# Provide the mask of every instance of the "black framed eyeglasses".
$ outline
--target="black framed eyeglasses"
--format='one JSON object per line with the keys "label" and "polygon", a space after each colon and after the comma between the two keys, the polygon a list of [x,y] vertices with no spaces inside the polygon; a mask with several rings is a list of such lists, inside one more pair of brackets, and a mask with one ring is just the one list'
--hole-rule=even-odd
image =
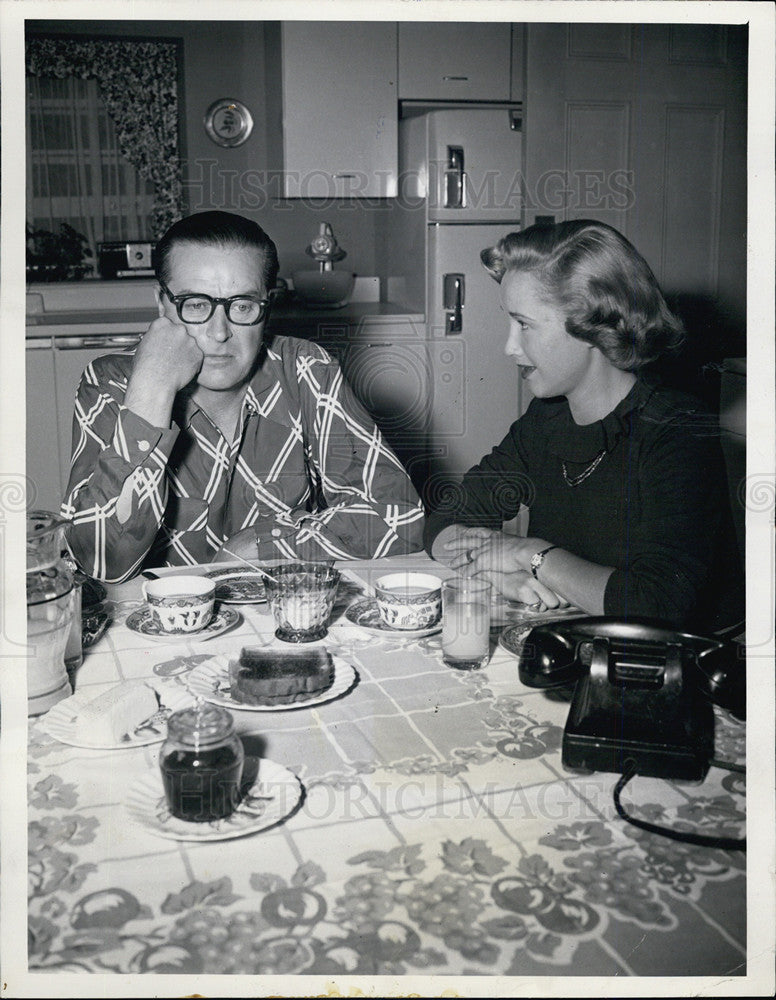
{"label": "black framed eyeglasses", "polygon": [[251,295],[239,295],[226,298],[212,297],[202,293],[187,293],[174,296],[164,282],[158,279],[161,288],[175,307],[181,321],[188,324],[200,324],[209,321],[219,303],[223,305],[229,322],[238,325],[255,325],[262,321],[267,314],[270,300]]}

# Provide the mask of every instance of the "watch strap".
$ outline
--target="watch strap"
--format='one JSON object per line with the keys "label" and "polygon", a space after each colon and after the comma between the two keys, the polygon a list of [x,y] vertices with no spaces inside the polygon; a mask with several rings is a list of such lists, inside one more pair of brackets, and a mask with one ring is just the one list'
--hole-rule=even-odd
{"label": "watch strap", "polygon": [[547,553],[552,550],[560,547],[556,545],[551,545],[533,554],[530,560],[531,573],[535,579],[538,579],[538,571],[542,564]]}

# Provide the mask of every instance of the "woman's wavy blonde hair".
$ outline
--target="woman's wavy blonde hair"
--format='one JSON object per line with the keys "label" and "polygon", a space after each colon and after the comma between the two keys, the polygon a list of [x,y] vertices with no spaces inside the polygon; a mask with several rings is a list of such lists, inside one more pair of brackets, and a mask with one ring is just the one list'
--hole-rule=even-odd
{"label": "woman's wavy blonde hair", "polygon": [[506,235],[496,246],[481,251],[482,264],[498,283],[509,271],[529,271],[536,274],[548,294],[566,313],[566,330],[571,335],[596,346],[616,368],[634,372],[667,353],[678,349],[684,340],[684,325],[669,309],[650,267],[634,247],[614,227],[592,220],[577,220],[549,225],[537,225]]}

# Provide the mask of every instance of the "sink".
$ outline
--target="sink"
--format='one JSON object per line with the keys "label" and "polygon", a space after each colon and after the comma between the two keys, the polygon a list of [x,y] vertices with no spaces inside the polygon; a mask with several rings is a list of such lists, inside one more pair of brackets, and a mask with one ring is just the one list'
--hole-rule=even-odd
{"label": "sink", "polygon": [[292,272],[292,278],[295,292],[305,306],[320,308],[336,308],[346,305],[353,290],[355,274],[349,271],[337,270],[305,269]]}

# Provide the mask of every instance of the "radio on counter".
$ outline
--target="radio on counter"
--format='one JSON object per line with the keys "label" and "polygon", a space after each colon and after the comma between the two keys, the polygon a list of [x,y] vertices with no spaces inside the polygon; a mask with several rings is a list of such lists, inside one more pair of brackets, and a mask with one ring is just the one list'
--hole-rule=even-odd
{"label": "radio on counter", "polygon": [[98,264],[101,277],[108,279],[132,277],[145,277],[154,276],[154,260],[155,242],[128,241],[126,242],[108,242],[98,244]]}

